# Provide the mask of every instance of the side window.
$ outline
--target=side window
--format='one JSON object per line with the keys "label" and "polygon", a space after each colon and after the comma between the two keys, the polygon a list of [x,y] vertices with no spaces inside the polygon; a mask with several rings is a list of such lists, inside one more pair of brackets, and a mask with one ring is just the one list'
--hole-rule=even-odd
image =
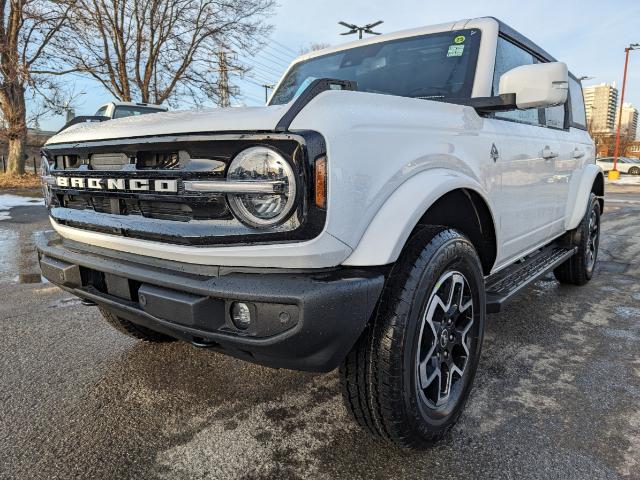
{"label": "side window", "polygon": [[565,128],[565,104],[557,106],[545,108],[545,122],[546,126],[554,128],[563,129]]}
{"label": "side window", "polygon": [[[499,87],[499,82],[501,75],[514,68],[519,66],[532,64],[536,62],[535,58],[529,53],[505,39],[499,36],[497,47],[493,83],[493,95],[498,95]],[[496,112],[495,118],[505,119],[532,125],[540,125],[539,109],[528,109],[526,110],[516,110],[505,112]]]}
{"label": "side window", "polygon": [[581,84],[576,79],[569,77],[569,94],[572,117],[572,126],[577,128],[586,129],[586,119],[584,99]]}
{"label": "side window", "polygon": [[95,114],[95,116],[104,116],[106,111],[107,106],[102,106]]}

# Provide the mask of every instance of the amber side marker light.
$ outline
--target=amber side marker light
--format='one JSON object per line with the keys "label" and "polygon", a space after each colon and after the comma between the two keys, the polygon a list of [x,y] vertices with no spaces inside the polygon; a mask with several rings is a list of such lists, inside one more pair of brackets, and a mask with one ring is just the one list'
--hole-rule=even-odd
{"label": "amber side marker light", "polygon": [[326,207],[327,180],[326,175],[326,157],[321,157],[315,161],[315,203],[317,207],[325,209]]}

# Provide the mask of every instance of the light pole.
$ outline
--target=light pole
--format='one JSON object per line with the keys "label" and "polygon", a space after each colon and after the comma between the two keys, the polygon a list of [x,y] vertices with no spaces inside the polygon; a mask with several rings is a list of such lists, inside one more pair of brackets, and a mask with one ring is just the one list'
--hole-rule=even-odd
{"label": "light pole", "polygon": [[594,117],[594,110],[596,110],[598,108],[593,105],[591,105],[590,108],[590,117],[588,125],[588,131],[591,137],[593,137],[593,131],[592,129]]}
{"label": "light pole", "polygon": [[274,85],[272,84],[262,84],[264,85],[260,85],[265,88],[265,103],[269,102],[268,101],[268,94],[269,90],[274,88]]}
{"label": "light pole", "polygon": [[348,35],[358,33],[359,39],[363,39],[363,33],[366,33],[374,35],[379,35],[382,33],[372,31],[372,27],[373,28],[383,23],[383,21],[381,20],[376,22],[365,25],[361,27],[354,24],[350,24],[343,21],[338,22],[338,24],[350,29],[348,32],[341,33],[340,35]]}
{"label": "light pole", "polygon": [[609,171],[608,178],[611,180],[616,180],[621,176],[617,168],[617,162],[619,154],[620,139],[621,133],[621,125],[624,101],[629,56],[629,52],[632,50],[640,49],[640,43],[636,43],[634,44],[630,44],[629,47],[625,48],[625,62],[622,87],[620,105],[618,116],[617,130],[616,135],[616,140],[614,152],[613,170]]}

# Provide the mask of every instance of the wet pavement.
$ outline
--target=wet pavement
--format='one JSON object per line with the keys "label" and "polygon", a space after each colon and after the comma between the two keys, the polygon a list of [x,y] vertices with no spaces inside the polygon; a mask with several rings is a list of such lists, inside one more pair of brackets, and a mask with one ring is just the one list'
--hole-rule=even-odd
{"label": "wet pavement", "polygon": [[609,188],[598,273],[587,287],[562,287],[550,277],[537,283],[497,315],[490,315],[479,373],[466,412],[446,440],[426,452],[404,453],[371,439],[350,422],[343,407],[336,373],[321,375],[266,369],[180,343],[155,346],[136,342],[109,328],[94,307],[85,307],[68,294],[40,280],[33,250],[33,232],[49,228],[43,207],[27,205],[10,208],[0,227],[0,479],[118,478],[214,479],[525,478],[640,478],[640,202],[640,189]]}

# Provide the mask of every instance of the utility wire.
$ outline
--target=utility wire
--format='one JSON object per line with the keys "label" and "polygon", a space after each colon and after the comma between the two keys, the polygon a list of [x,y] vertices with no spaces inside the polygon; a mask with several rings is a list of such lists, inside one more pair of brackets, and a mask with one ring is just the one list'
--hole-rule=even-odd
{"label": "utility wire", "polygon": [[[265,55],[269,56],[275,64],[281,65],[285,67],[288,67],[293,59],[289,60],[290,61],[281,60],[277,57],[269,52],[265,50],[258,52],[256,56]],[[270,60],[268,59],[262,59],[265,60]]]}
{"label": "utility wire", "polygon": [[243,60],[244,55],[235,50],[231,50],[232,53],[235,53],[238,57],[239,61],[253,66],[253,64],[258,65],[271,74],[280,77],[284,71],[289,67],[284,65],[276,64],[268,59],[260,58],[260,62],[254,58],[250,60]]}
{"label": "utility wire", "polygon": [[298,56],[299,54],[295,52],[295,51],[283,44],[279,42],[274,39],[271,39],[271,41],[285,50],[289,52],[293,55]]}
{"label": "utility wire", "polygon": [[[269,48],[274,49],[277,53],[283,53],[278,50],[275,50],[275,47],[265,42],[260,50],[255,53],[254,56],[258,56],[262,54],[268,55],[274,59],[285,65],[289,65],[293,58],[283,58],[277,55],[273,52],[270,52],[265,49]],[[246,53],[246,49],[241,45],[234,39],[232,39],[228,42],[236,49],[236,55],[240,52]],[[269,61],[273,61],[275,60],[264,59],[262,60]]]}

